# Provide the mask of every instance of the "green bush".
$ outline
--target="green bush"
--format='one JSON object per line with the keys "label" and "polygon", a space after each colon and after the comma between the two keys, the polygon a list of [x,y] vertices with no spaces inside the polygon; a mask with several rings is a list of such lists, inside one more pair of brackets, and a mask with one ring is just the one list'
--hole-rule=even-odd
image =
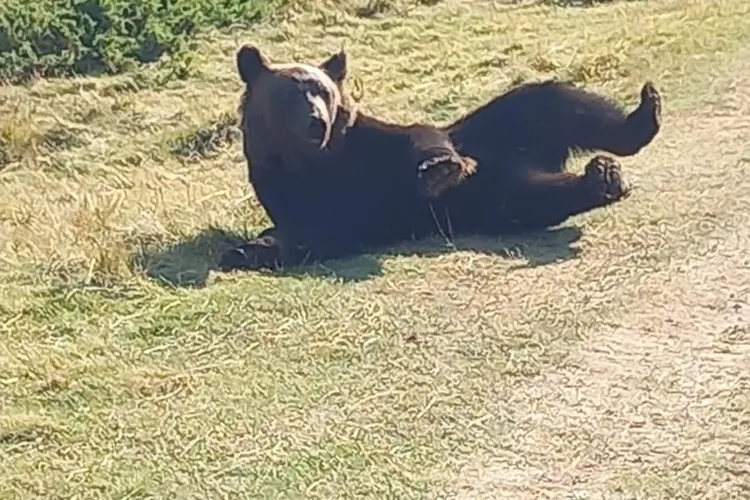
{"label": "green bush", "polygon": [[278,4],[282,0],[0,0],[0,79],[15,80],[31,75],[48,76],[69,76],[74,74],[117,73],[137,63],[146,63],[158,60],[165,54],[178,55],[186,50],[188,41],[198,29],[252,23]]}

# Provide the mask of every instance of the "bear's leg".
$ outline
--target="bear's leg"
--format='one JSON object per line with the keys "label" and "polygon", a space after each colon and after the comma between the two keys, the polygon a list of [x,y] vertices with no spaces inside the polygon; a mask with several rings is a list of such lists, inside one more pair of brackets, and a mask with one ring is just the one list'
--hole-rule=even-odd
{"label": "bear's leg", "polygon": [[567,172],[550,172],[539,170],[529,170],[514,187],[515,196],[507,200],[502,211],[503,220],[511,220],[514,230],[536,230],[557,225],[565,221],[569,217],[611,204],[628,196],[630,192],[630,188],[622,176],[620,165],[615,159],[604,155],[598,155],[587,164],[583,176]]}
{"label": "bear's leg", "polygon": [[[659,132],[661,125],[661,115],[662,107],[660,94],[651,82],[646,82],[641,89],[641,100],[639,106],[629,114],[625,114],[609,101],[587,92],[577,97],[571,96],[572,104],[576,104],[575,110],[568,111],[578,117],[571,125],[568,147],[586,150],[602,150],[620,156],[629,156],[637,154],[641,149],[649,144]],[[573,92],[586,92],[574,87]]]}
{"label": "bear's leg", "polygon": [[304,265],[327,260],[346,257],[357,253],[359,246],[345,238],[325,237],[323,232],[315,234],[315,227],[304,233],[309,239],[304,244],[300,238],[301,234],[293,233],[294,237],[288,232],[281,231],[276,227],[264,229],[256,238],[224,251],[220,256],[219,269],[224,272],[235,270],[257,270],[261,269],[276,270]]}
{"label": "bear's leg", "polygon": [[276,228],[272,227],[263,231],[255,238],[223,252],[220,257],[219,264],[219,269],[224,272],[236,270],[254,270],[265,269],[274,270],[289,266],[294,266],[303,263],[305,255],[304,249],[290,243]]}

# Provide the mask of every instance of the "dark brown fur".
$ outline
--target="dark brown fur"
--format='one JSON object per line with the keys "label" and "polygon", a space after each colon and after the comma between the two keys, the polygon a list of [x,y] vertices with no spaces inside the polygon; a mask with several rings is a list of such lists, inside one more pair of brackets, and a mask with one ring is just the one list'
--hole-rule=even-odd
{"label": "dark brown fur", "polygon": [[630,194],[630,188],[623,177],[619,163],[612,157],[600,154],[591,159],[581,176],[564,171],[569,154],[600,150],[621,156],[635,155],[655,138],[661,128],[661,97],[651,82],[645,83],[641,90],[641,103],[630,113],[623,112],[613,101],[567,82],[547,81],[521,85],[496,98],[445,127],[460,153],[476,159],[480,165],[475,176],[432,203],[437,214],[448,213],[454,232],[493,235],[542,229],[560,224],[568,218],[618,201]]}
{"label": "dark brown fur", "polygon": [[[343,87],[346,74],[346,55],[342,52],[332,56],[318,66],[337,87],[337,97],[326,77],[322,90],[301,80],[300,73],[318,73],[302,66],[271,66],[256,48],[248,45],[238,51],[238,71],[247,85],[241,108],[244,152],[248,162],[249,178],[258,198],[275,226],[254,240],[222,255],[222,269],[249,268],[299,264],[306,259],[315,260],[338,257],[409,238],[421,224],[417,219],[427,200],[458,184],[475,170],[476,162],[457,153],[447,132],[426,124],[400,125],[386,122],[357,111],[347,100]],[[320,125],[308,117],[315,110],[308,92],[313,92],[327,103],[339,102],[322,128],[330,127],[330,138],[322,149],[318,143]]]}
{"label": "dark brown fur", "polygon": [[[345,96],[346,56],[342,51],[319,65],[333,81],[340,94],[328,144],[323,149],[309,147],[304,111],[284,109],[289,101],[304,109],[303,100],[249,100],[255,88],[265,88],[261,76],[268,63],[256,48],[248,45],[238,51],[238,69],[247,86],[243,115],[244,152],[252,171],[249,179],[274,225],[255,239],[222,255],[223,269],[271,267],[346,256],[374,247],[391,245],[410,238],[427,236],[449,226],[455,235],[474,234],[494,235],[552,227],[572,216],[618,201],[630,193],[617,161],[605,155],[594,156],[581,176],[563,170],[570,152],[602,150],[622,156],[634,154],[651,142],[660,129],[661,99],[651,83],[643,85],[640,106],[628,115],[607,99],[564,82],[547,82],[524,85],[505,93],[443,128],[423,124],[397,125],[357,112]],[[258,109],[263,110],[264,121],[252,118]]]}

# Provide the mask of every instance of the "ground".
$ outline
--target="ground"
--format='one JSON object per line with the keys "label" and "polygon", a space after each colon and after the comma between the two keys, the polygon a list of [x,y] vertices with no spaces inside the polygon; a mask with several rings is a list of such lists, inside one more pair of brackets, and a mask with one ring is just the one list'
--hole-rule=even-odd
{"label": "ground", "polygon": [[[0,153],[0,498],[380,498],[729,499],[750,496],[750,265],[750,180],[745,173],[750,160],[750,10],[745,0],[630,2],[587,8],[447,0],[370,18],[327,13],[320,8],[293,11],[248,33],[212,33],[202,43],[195,74],[187,81],[166,80],[157,72],[0,88]],[[390,118],[447,121],[518,80],[546,75],[569,77],[632,105],[644,80],[653,79],[665,97],[662,134],[640,155],[621,161],[635,191],[626,201],[572,220],[542,235],[490,241],[427,242],[279,276],[214,271],[220,231],[257,231],[266,223],[249,187],[233,121],[239,84],[233,65],[234,50],[245,41],[257,42],[272,58],[323,59],[346,42],[354,76],[361,80],[364,108]]]}

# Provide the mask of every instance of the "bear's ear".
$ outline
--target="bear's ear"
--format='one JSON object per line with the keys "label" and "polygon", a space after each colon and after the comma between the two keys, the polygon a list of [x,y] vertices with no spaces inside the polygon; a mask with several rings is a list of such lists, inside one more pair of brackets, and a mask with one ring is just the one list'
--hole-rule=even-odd
{"label": "bear's ear", "polygon": [[334,82],[338,84],[343,82],[346,78],[348,70],[347,55],[343,49],[332,56],[318,66],[329,75]]}
{"label": "bear's ear", "polygon": [[241,79],[247,84],[251,84],[264,70],[268,69],[268,61],[261,53],[258,48],[251,44],[246,44],[238,50],[236,58],[237,68]]}

